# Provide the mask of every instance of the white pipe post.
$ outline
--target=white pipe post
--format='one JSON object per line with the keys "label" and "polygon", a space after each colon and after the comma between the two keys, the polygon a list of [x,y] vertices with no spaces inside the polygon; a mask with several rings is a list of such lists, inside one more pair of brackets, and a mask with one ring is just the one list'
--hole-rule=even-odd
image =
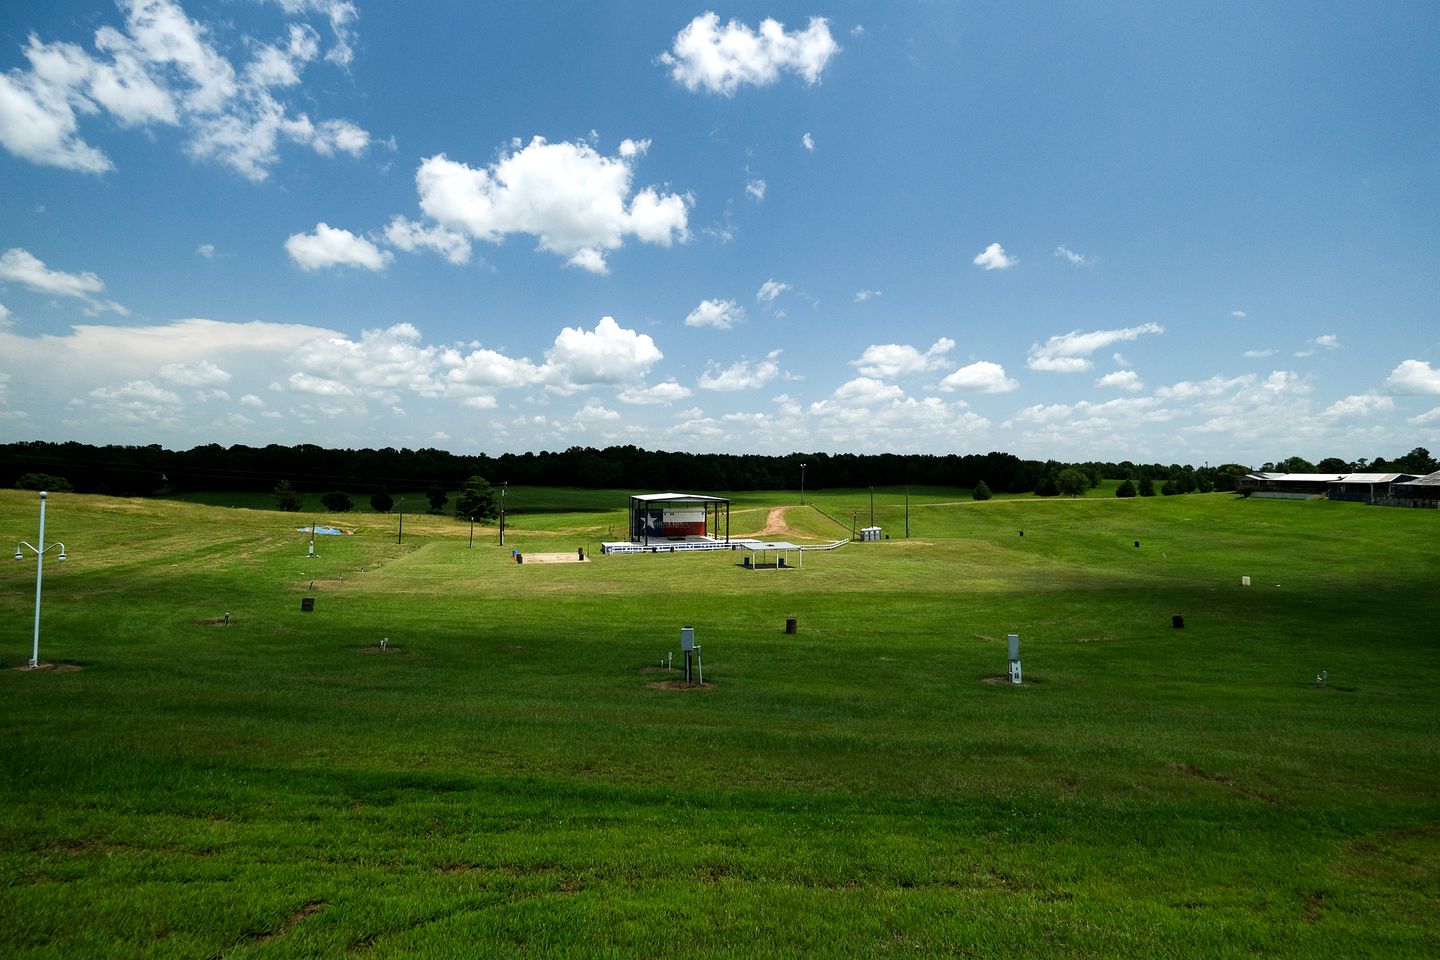
{"label": "white pipe post", "polygon": [[45,513],[47,494],[44,490],[40,492],[40,499],[39,544],[37,550],[37,575],[32,658],[29,665],[33,668],[37,667],[39,662],[38,656],[43,566],[43,558],[45,550]]}
{"label": "white pipe post", "polygon": [[23,559],[23,548],[30,548],[37,556],[36,593],[32,656],[29,662],[29,667],[34,668],[39,665],[39,639],[43,573],[43,555],[54,546],[59,546],[59,560],[65,560],[65,546],[61,541],[49,546],[45,545],[45,513],[48,494],[44,491],[40,491],[39,547],[32,545],[25,541],[19,542],[15,557],[17,561]]}

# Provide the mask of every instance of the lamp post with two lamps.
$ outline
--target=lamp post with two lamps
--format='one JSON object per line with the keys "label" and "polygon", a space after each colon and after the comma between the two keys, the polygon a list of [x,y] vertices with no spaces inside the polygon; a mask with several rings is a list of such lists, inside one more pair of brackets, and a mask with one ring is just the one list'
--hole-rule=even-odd
{"label": "lamp post with two lamps", "polygon": [[44,553],[57,546],[60,552],[57,559],[62,562],[66,560],[65,546],[62,541],[46,546],[45,541],[45,511],[48,492],[40,491],[39,547],[24,541],[19,542],[15,556],[16,561],[23,560],[23,549],[27,548],[36,554],[37,561],[33,653],[28,665],[33,668],[39,667],[39,636]]}

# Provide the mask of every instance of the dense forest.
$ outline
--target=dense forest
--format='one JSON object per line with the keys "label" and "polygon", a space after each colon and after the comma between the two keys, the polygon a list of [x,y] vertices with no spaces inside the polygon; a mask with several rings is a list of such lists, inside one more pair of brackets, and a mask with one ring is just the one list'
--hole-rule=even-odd
{"label": "dense forest", "polygon": [[[649,451],[632,446],[574,447],[558,452],[466,456],[432,448],[328,449],[313,445],[222,446],[210,444],[173,452],[157,445],[129,446],[34,441],[0,444],[0,486],[14,487],[24,479],[59,480],[75,491],[136,496],[199,490],[271,491],[282,480],[299,492],[458,489],[468,477],[481,476],[494,483],[700,492],[799,488],[803,474],[807,490],[912,484],[972,488],[982,482],[995,492],[1032,492],[1053,495],[1060,475],[1081,476],[1092,486],[1105,479],[1148,481],[1170,493],[1235,489],[1236,479],[1251,468],[1241,464],[1203,465],[1038,461],[1003,453],[930,455],[793,453],[785,456],[739,455]],[[1350,461],[1328,458],[1315,465],[1295,456],[1260,468],[1293,472],[1401,471],[1422,474],[1436,470],[1436,462],[1424,448],[1416,448],[1402,458]]]}

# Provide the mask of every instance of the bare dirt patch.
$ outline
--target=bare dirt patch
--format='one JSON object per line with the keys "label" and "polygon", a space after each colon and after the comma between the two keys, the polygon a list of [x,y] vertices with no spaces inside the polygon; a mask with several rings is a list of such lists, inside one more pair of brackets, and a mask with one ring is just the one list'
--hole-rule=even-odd
{"label": "bare dirt patch", "polygon": [[588,556],[582,560],[576,551],[565,553],[523,553],[524,564],[537,563],[545,564],[556,563],[590,563]]}
{"label": "bare dirt patch", "polygon": [[403,652],[405,648],[394,644],[387,644],[383,649],[378,645],[370,645],[359,648],[359,652],[363,654],[397,654]]}
{"label": "bare dirt patch", "polygon": [[761,539],[778,535],[792,536],[796,533],[786,524],[786,514],[793,507],[787,506],[772,508],[767,515],[766,524],[762,530],[749,534],[743,534],[739,536]]}
{"label": "bare dirt patch", "polygon": [[647,684],[647,688],[681,692],[707,690],[713,689],[714,684],[708,683],[687,683],[682,679],[651,682]]}
{"label": "bare dirt patch", "polygon": [[28,663],[12,668],[13,670],[30,671],[41,671],[61,673],[76,672],[85,668],[77,664],[42,662],[32,668]]}
{"label": "bare dirt patch", "polygon": [[1168,766],[1186,775],[1215,783],[1250,797],[1272,805],[1279,805],[1282,801],[1274,796],[1241,784],[1227,775],[1209,772],[1186,763],[1171,762]]}

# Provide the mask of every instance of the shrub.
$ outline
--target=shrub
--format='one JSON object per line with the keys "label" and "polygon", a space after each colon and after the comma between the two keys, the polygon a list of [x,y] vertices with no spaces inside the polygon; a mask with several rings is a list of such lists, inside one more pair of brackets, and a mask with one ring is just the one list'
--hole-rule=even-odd
{"label": "shrub", "polygon": [[321,502],[327,511],[334,513],[347,513],[353,511],[353,503],[346,493],[340,492],[325,493],[321,498]]}
{"label": "shrub", "polygon": [[992,498],[992,493],[985,481],[981,480],[976,483],[972,491],[972,499],[978,501],[985,501]]}
{"label": "shrub", "polygon": [[1137,496],[1137,492],[1135,484],[1131,479],[1127,478],[1118,487],[1116,493],[1116,497],[1127,498],[1132,498]]}
{"label": "shrub", "polygon": [[388,513],[394,508],[394,499],[386,488],[380,487],[375,490],[372,494],[369,501],[373,510],[378,513]]}

